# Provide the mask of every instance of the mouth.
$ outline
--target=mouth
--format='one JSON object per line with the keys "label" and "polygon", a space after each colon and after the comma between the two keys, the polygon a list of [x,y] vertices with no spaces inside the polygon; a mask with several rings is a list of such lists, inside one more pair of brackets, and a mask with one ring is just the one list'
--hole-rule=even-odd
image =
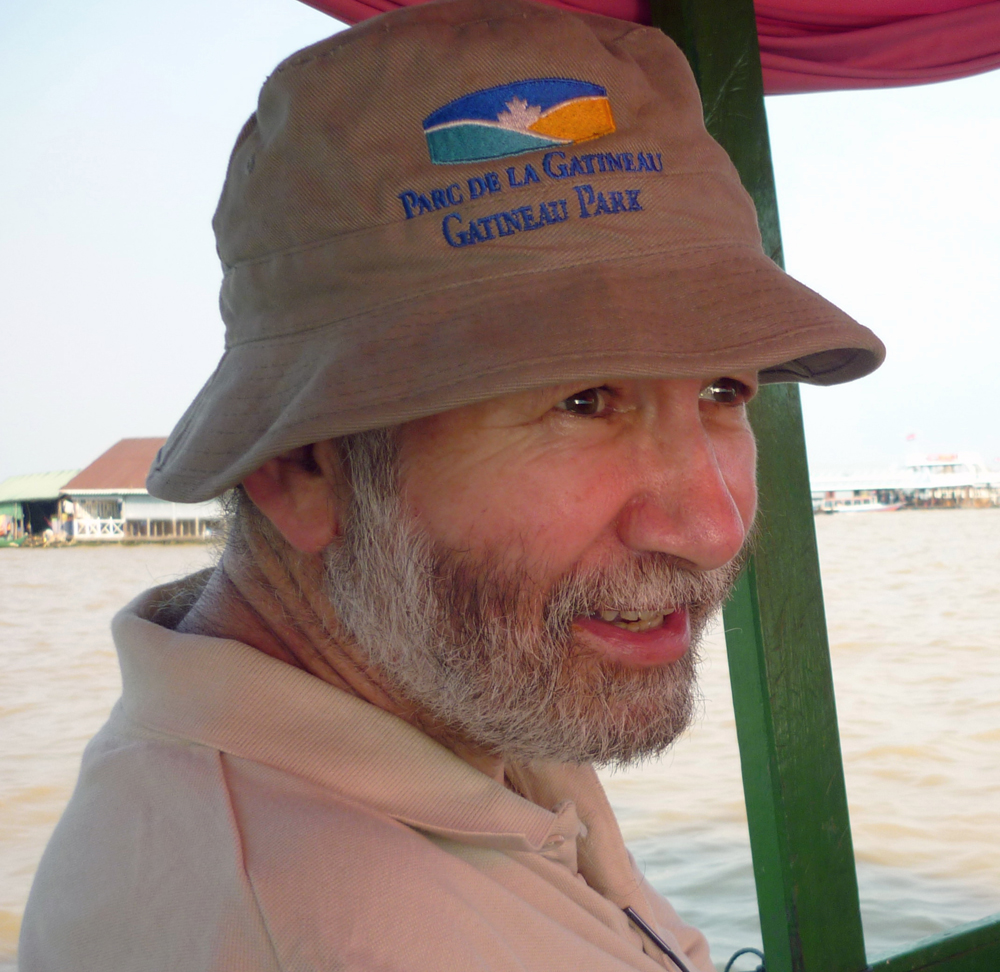
{"label": "mouth", "polygon": [[640,632],[654,630],[662,627],[666,618],[678,609],[671,605],[660,609],[644,610],[622,609],[624,610],[603,609],[590,616],[594,619],[602,621],[624,630],[635,632]]}
{"label": "mouth", "polygon": [[576,619],[574,625],[588,647],[606,659],[631,667],[658,666],[675,662],[687,652],[691,644],[691,632],[689,612],[685,606],[669,604],[657,609],[640,610],[607,608]]}

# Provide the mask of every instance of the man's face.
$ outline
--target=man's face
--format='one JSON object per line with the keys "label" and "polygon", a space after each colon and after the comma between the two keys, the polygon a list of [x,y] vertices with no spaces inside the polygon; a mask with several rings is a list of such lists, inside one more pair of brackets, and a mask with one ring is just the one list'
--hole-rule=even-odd
{"label": "man's face", "polygon": [[708,617],[724,599],[755,511],[755,448],[744,405],[757,386],[753,372],[720,378],[610,381],[598,387],[570,385],[514,394],[404,425],[399,442],[399,487],[361,488],[348,519],[344,542],[327,551],[332,597],[339,616],[379,668],[407,695],[471,744],[515,757],[622,762],[663,749],[686,724],[692,707],[693,648]]}

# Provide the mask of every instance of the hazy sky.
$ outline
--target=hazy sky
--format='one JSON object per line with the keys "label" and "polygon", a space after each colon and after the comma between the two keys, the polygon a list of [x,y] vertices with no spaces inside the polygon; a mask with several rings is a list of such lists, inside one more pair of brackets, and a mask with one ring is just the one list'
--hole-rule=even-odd
{"label": "hazy sky", "polygon": [[[175,0],[167,5],[119,0],[35,0],[0,5],[0,332],[4,354],[0,388],[0,480],[13,474],[84,466],[121,437],[166,435],[213,369],[223,347],[216,300],[220,276],[210,225],[229,151],[268,71],[286,54],[334,31],[336,22],[294,0]],[[874,377],[835,389],[804,390],[810,460],[815,469],[894,463],[907,451],[974,449],[1000,467],[1000,428],[992,395],[1000,349],[1000,72],[959,82],[911,89],[771,98],[768,105],[788,269],[878,332],[890,347],[888,363]]]}

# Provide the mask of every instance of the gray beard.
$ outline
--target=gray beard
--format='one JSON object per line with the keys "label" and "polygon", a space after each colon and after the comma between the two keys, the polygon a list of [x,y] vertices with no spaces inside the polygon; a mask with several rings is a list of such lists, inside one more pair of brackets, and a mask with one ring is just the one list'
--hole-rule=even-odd
{"label": "gray beard", "polygon": [[[695,675],[698,642],[710,618],[727,597],[740,566],[735,562],[713,571],[692,571],[664,553],[635,554],[598,570],[570,570],[546,593],[533,582],[522,559],[502,563],[499,549],[475,558],[433,543],[404,508],[384,460],[361,449],[351,455],[353,495],[342,538],[325,552],[328,596],[342,626],[395,692],[433,717],[454,739],[514,761],[548,760],[624,766],[663,752],[689,725],[696,702]],[[632,668],[604,659],[574,634],[573,619],[610,607],[657,610],[667,603],[688,606],[693,644],[681,659],[664,667]]]}

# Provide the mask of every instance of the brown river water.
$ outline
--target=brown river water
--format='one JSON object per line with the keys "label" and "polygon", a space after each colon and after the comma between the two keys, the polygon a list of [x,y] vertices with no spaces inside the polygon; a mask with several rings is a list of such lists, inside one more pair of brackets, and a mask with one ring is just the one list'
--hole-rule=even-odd
{"label": "brown river water", "polygon": [[[866,939],[870,956],[1000,910],[1000,509],[829,515],[816,519]],[[215,551],[202,545],[0,550],[0,971],[15,969],[18,927],[34,869],[73,786],[83,746],[104,721],[121,688],[108,626],[112,614],[143,589],[207,565]],[[706,930],[719,968],[734,949],[760,943],[723,635],[718,624],[704,646],[702,714],[693,728],[663,759],[626,773],[604,774],[627,841],[653,883],[669,896],[682,915]]]}

